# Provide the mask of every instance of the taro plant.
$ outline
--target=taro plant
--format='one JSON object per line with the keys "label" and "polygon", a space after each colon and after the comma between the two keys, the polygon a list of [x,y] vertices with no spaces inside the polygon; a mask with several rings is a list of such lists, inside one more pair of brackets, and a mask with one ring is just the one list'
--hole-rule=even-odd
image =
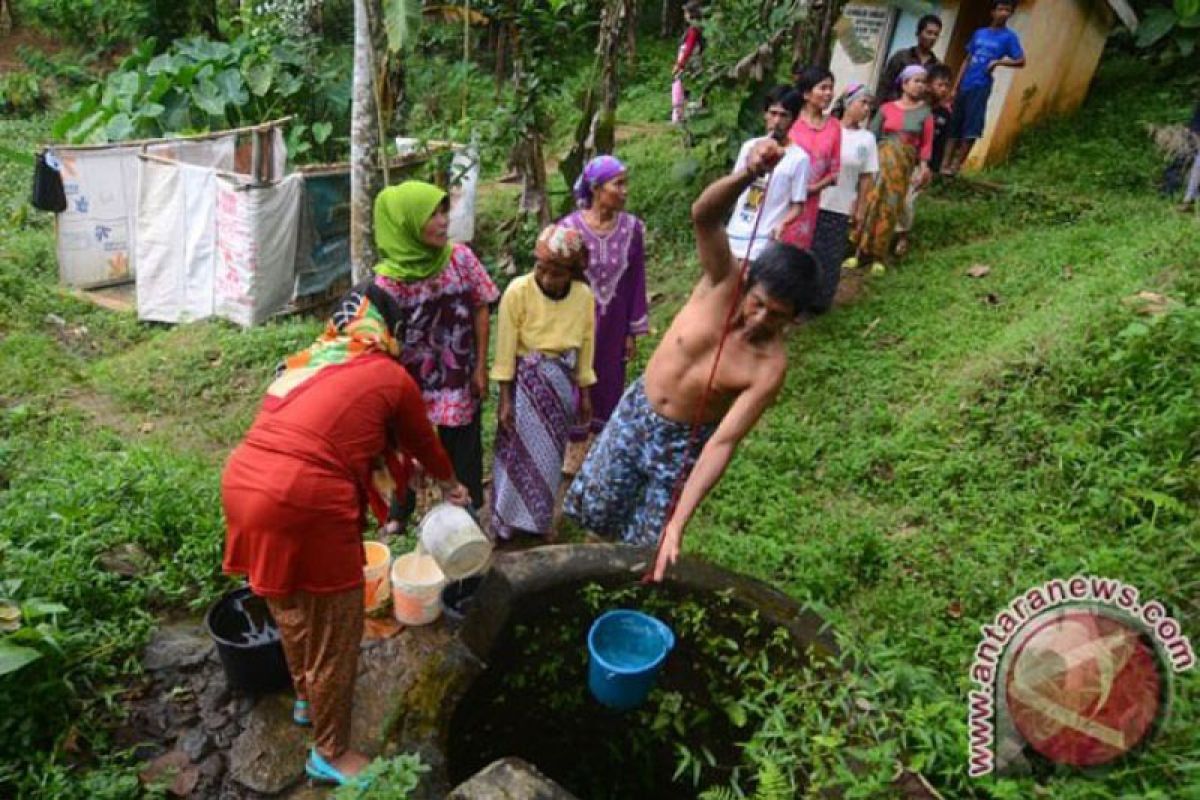
{"label": "taro plant", "polygon": [[349,110],[349,83],[333,56],[316,58],[315,64],[301,48],[286,41],[274,44],[241,36],[228,43],[199,37],[178,40],[164,52],[154,56],[155,40],[145,40],[102,82],[89,87],[53,126],[53,137],[75,143],[94,143],[216,130],[262,122],[291,113],[301,116],[289,141],[294,156],[332,157],[336,140],[330,135]]}

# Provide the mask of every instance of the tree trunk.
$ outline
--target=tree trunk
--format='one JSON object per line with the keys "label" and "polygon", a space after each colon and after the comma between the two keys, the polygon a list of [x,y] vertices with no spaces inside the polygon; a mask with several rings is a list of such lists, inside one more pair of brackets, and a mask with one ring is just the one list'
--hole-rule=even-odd
{"label": "tree trunk", "polygon": [[679,23],[682,18],[682,4],[681,0],[662,0],[660,23],[660,31],[662,38],[671,38],[677,31]]}
{"label": "tree trunk", "polygon": [[519,107],[520,130],[509,162],[520,177],[522,186],[520,208],[524,215],[536,215],[541,227],[549,224],[551,217],[543,148],[544,138],[543,134],[544,122],[540,98],[530,92],[527,57],[518,31],[514,30],[512,55],[514,74],[514,98]]}
{"label": "tree trunk", "polygon": [[380,143],[372,70],[372,52],[373,42],[371,19],[381,19],[377,0],[354,0],[354,41],[350,143],[350,253],[352,280],[356,283],[369,277],[376,261],[373,233],[373,201],[380,188],[379,181],[378,158]]}
{"label": "tree trunk", "polygon": [[832,57],[832,43],[835,26],[849,0],[811,0],[805,18],[796,25],[793,52],[793,71],[810,65],[829,67]]}
{"label": "tree trunk", "polygon": [[626,40],[625,44],[626,52],[626,63],[631,73],[635,70],[637,54],[637,27],[640,8],[640,0],[627,0],[627,17],[625,25]]}
{"label": "tree trunk", "polygon": [[632,0],[608,0],[602,12],[597,53],[601,62],[602,102],[602,113],[610,116],[615,115],[619,91],[619,54],[624,32],[632,14]]}
{"label": "tree trunk", "polygon": [[[612,153],[615,147],[615,118],[619,95],[619,76],[618,72],[621,45],[625,40],[625,32],[632,29],[636,0],[607,0],[602,12],[597,45],[597,64],[600,74],[599,86],[589,85],[582,98],[580,123],[576,126],[574,140],[570,153],[560,162],[559,169],[568,187],[572,186],[586,163],[596,155]],[[566,214],[575,204],[569,194],[564,201],[562,211]]]}
{"label": "tree trunk", "polygon": [[6,35],[15,28],[17,21],[12,9],[12,3],[8,0],[0,0],[0,34]]}

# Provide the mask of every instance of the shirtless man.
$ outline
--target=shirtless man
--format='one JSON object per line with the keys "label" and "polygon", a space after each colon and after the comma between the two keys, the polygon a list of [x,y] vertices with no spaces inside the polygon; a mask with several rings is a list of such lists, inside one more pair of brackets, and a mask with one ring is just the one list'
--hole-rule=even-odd
{"label": "shirtless man", "polygon": [[[749,155],[745,168],[708,186],[692,207],[692,217],[703,276],[652,355],[644,374],[627,389],[616,411],[595,443],[568,493],[564,511],[592,532],[651,547],[664,537],[653,576],[657,582],[677,558],[684,529],[701,501],[720,479],[738,445],[772,403],[784,381],[787,363],[784,333],[799,312],[806,311],[819,301],[819,276],[815,260],[804,250],[772,242],[753,263],[745,287],[740,287],[740,264],[732,255],[725,229],[725,221],[743,189],[775,167],[785,152],[776,142],[764,139]],[[701,407],[730,306],[738,304],[717,369],[707,406]],[[674,513],[666,519],[673,493],[681,472],[687,476]],[[693,423],[700,423],[693,441]]]}

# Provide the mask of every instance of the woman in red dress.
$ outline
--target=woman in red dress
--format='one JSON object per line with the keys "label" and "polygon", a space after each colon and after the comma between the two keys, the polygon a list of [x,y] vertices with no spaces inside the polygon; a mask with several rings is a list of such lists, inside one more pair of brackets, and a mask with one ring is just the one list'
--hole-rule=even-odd
{"label": "woman in red dress", "polygon": [[[382,311],[365,296],[359,296],[354,307],[341,309],[342,328],[330,325],[312,347],[287,359],[286,368],[269,388],[261,409],[242,443],[233,452],[222,475],[222,497],[227,523],[224,571],[248,576],[251,589],[266,600],[278,625],[297,698],[294,717],[303,725],[312,722],[315,744],[308,755],[306,770],[311,778],[341,784],[349,781],[368,764],[366,757],[349,749],[351,711],[360,642],[364,625],[362,532],[366,524],[365,508],[373,489],[371,473],[376,464],[386,462],[399,486],[405,486],[407,456],[415,457],[440,484],[445,499],[462,504],[469,501],[429,420],[419,388],[397,359],[400,350]],[[386,513],[386,506],[372,501],[378,512]]]}

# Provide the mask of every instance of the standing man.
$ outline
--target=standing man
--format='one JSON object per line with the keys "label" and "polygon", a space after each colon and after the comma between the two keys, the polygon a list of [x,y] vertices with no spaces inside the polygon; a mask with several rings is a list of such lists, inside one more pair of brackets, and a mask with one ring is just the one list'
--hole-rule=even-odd
{"label": "standing man", "polygon": [[[785,156],[784,149],[769,138],[754,147],[743,170],[712,183],[693,204],[692,217],[703,275],[650,359],[643,376],[629,387],[609,422],[591,450],[565,501],[566,514],[591,531],[647,547],[661,541],[653,575],[657,582],[678,556],[683,532],[699,504],[720,479],[738,445],[775,399],[783,383],[787,365],[785,334],[796,315],[820,301],[820,280],[816,264],[809,252],[778,242],[770,243],[752,265],[746,285],[742,285],[739,266],[730,249],[724,222],[742,192],[777,166]],[[681,490],[672,511],[676,485],[682,480]]]}
{"label": "standing man", "polygon": [[748,140],[742,145],[733,170],[734,174],[744,171],[750,155],[760,142],[772,140],[785,149],[785,154],[770,176],[757,179],[743,191],[737,200],[734,211],[726,228],[731,251],[738,260],[756,259],[770,241],[778,239],[786,226],[801,215],[808,192],[809,159],[804,150],[788,141],[788,132],[799,113],[802,100],[799,93],[787,86],[777,86],[767,94],[764,113],[767,135]]}
{"label": "standing man", "polygon": [[958,74],[953,91],[953,113],[948,127],[946,147],[941,174],[948,177],[956,175],[965,161],[975,141],[981,137],[985,128],[987,107],[993,85],[994,71],[997,67],[1023,68],[1027,62],[1019,38],[1006,24],[1015,10],[1016,0],[993,0],[990,26],[976,30],[966,48],[967,52]]}
{"label": "standing man", "polygon": [[943,29],[943,22],[937,15],[929,14],[919,18],[916,31],[917,41],[915,46],[899,50],[888,59],[880,78],[875,95],[879,105],[900,98],[901,90],[897,83],[900,73],[908,66],[916,65],[928,68],[940,62],[933,51]]}

